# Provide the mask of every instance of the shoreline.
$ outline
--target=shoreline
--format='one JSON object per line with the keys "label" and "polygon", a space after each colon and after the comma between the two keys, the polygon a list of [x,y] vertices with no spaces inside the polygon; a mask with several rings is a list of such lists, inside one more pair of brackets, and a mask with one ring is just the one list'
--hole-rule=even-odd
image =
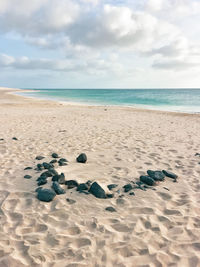
{"label": "shoreline", "polygon": [[[65,105],[76,106],[90,107],[111,108],[116,109],[114,108],[121,109],[145,112],[145,111],[167,113],[172,114],[191,115],[195,115],[200,116],[200,112],[193,112],[179,111],[175,111],[160,109],[154,109],[153,105],[152,108],[139,107],[135,106],[118,105],[114,105],[104,104],[106,105],[100,104],[94,104],[92,103],[90,104],[82,102],[78,102],[64,101],[56,99],[46,98],[47,97],[42,98],[35,96],[31,96],[23,95],[23,92],[36,92],[30,89],[16,89],[18,90],[13,92],[11,91],[10,93],[17,96],[24,97],[24,98],[36,100],[54,103]],[[12,88],[8,88],[11,89],[12,91]],[[14,87],[13,90],[15,90]]]}

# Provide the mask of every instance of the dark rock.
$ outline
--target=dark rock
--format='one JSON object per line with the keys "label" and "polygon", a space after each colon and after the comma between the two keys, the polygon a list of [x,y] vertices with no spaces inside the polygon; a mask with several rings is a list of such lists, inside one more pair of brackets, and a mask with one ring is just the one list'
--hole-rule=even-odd
{"label": "dark rock", "polygon": [[19,140],[15,137],[11,138],[14,140]]}
{"label": "dark rock", "polygon": [[78,185],[77,181],[73,180],[67,180],[69,181],[65,181],[65,185],[69,186],[68,187],[68,189],[71,189],[75,187],[78,187]]}
{"label": "dark rock", "polygon": [[46,178],[42,178],[42,176],[38,181],[37,185],[39,186],[43,185],[47,183],[47,179]]}
{"label": "dark rock", "polygon": [[45,169],[53,168],[54,166],[51,164],[44,162],[42,164]]}
{"label": "dark rock", "polygon": [[54,175],[58,175],[58,172],[53,168],[49,168],[48,170],[54,177]]}
{"label": "dark rock", "polygon": [[77,188],[77,191],[81,191],[88,190],[88,185],[85,183],[80,183]]}
{"label": "dark rock", "polygon": [[24,168],[24,170],[29,170],[33,168],[31,167],[28,167]]}
{"label": "dark rock", "polygon": [[58,182],[60,184],[65,184],[65,177],[64,173],[61,173],[59,177]]}
{"label": "dark rock", "polygon": [[148,176],[155,180],[156,181],[163,181],[165,177],[165,174],[161,171],[156,171],[148,170],[147,172]]}
{"label": "dark rock", "polygon": [[59,161],[62,162],[60,161],[64,162],[68,162],[68,160],[64,158],[60,158]]}
{"label": "dark rock", "polygon": [[106,207],[105,210],[111,212],[116,212],[116,209],[110,206],[108,207]]}
{"label": "dark rock", "polygon": [[148,176],[140,176],[140,181],[146,184],[151,186],[155,185],[155,180]]}
{"label": "dark rock", "polygon": [[72,199],[67,198],[66,201],[70,204],[74,204],[76,201]]}
{"label": "dark rock", "polygon": [[161,172],[163,172],[165,176],[170,177],[168,178],[176,179],[178,176],[172,172],[164,170]]}
{"label": "dark rock", "polygon": [[31,179],[33,177],[29,175],[25,175],[24,178],[27,179]]}
{"label": "dark rock", "polygon": [[58,158],[59,157],[57,153],[52,153],[51,157],[52,156],[54,158]]}
{"label": "dark rock", "polygon": [[57,163],[57,161],[58,160],[54,159],[50,161],[50,165],[51,164]]}
{"label": "dark rock", "polygon": [[41,160],[45,158],[42,156],[38,156],[34,159],[39,160]]}
{"label": "dark rock", "polygon": [[42,188],[43,187],[39,187],[37,188],[36,188],[35,192],[37,192],[41,190]]}
{"label": "dark rock", "polygon": [[53,182],[52,187],[56,193],[57,194],[64,194],[65,192],[66,191],[62,188],[61,187],[58,182],[54,181],[56,182]]}
{"label": "dark rock", "polygon": [[85,153],[81,153],[76,159],[77,162],[82,163],[86,163],[87,159],[87,157]]}
{"label": "dark rock", "polygon": [[124,190],[124,192],[128,192],[133,189],[133,186],[130,184],[125,185],[123,186]]}
{"label": "dark rock", "polygon": [[61,175],[55,175],[52,177],[52,181],[56,181],[60,184],[65,184],[65,177],[64,173],[59,174]]}
{"label": "dark rock", "polygon": [[129,195],[135,195],[135,193],[134,192],[130,192]]}
{"label": "dark rock", "polygon": [[119,185],[115,184],[110,184],[107,186],[109,190],[111,190],[117,187]]}
{"label": "dark rock", "polygon": [[69,165],[67,163],[62,161],[58,161],[59,166],[64,166]]}
{"label": "dark rock", "polygon": [[37,164],[37,170],[41,171],[42,170],[44,169],[43,165],[41,164]]}
{"label": "dark rock", "polygon": [[106,194],[106,197],[109,198],[113,198],[114,196],[114,194]]}
{"label": "dark rock", "polygon": [[49,202],[53,200],[56,195],[56,193],[51,189],[42,189],[38,191],[38,193],[37,197],[40,201]]}
{"label": "dark rock", "polygon": [[105,199],[106,197],[106,195],[104,190],[97,182],[93,182],[95,183],[92,183],[91,188],[90,186],[89,192],[95,196],[95,197]]}
{"label": "dark rock", "polygon": [[42,175],[39,176],[47,178],[48,177],[52,177],[53,176],[51,172],[50,171],[46,171],[40,174]]}

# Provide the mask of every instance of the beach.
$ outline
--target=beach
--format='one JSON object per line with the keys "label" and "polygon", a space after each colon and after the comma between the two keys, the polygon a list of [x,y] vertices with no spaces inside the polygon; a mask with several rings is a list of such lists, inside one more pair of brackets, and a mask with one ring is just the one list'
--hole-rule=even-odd
{"label": "beach", "polygon": [[[0,181],[0,266],[6,266],[17,267],[21,266],[68,267],[94,267],[171,266],[200,266],[200,155],[195,153],[200,153],[200,115],[146,110],[122,107],[104,106],[71,105],[52,101],[41,100],[14,95],[15,89],[0,88],[0,140]],[[39,155],[43,156],[45,161],[50,162],[53,151],[69,161],[67,166],[57,166],[56,170],[65,174],[66,180],[75,180],[82,184],[88,180],[97,182],[109,193],[106,185],[117,184],[121,192],[115,192],[113,198],[107,199],[99,199],[90,194],[82,194],[73,189],[67,189],[65,194],[57,195],[52,202],[43,202],[38,200],[35,190],[38,186],[36,180],[39,175],[34,169],[39,162],[35,158]],[[148,170],[170,170],[179,176],[176,183],[169,177],[152,188],[146,190],[134,189],[134,196],[123,192],[123,186],[132,182],[136,182]],[[81,153],[85,153],[88,159],[85,164],[77,163],[75,158]],[[67,203],[66,198],[76,200],[73,204]],[[116,212],[110,212],[104,209],[111,206]],[[25,174],[32,175],[32,179],[24,179]],[[34,168],[30,170],[23,169],[29,166]]]}

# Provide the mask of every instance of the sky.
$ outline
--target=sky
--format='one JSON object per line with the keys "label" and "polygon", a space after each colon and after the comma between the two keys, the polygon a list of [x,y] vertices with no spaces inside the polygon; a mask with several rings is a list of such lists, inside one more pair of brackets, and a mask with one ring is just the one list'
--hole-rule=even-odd
{"label": "sky", "polygon": [[0,0],[0,86],[24,88],[200,88],[200,0],[88,0]]}

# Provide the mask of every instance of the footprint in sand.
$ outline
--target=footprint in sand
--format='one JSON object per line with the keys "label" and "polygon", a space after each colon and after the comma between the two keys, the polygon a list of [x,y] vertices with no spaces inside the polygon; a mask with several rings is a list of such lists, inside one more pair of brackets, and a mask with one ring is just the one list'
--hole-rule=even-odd
{"label": "footprint in sand", "polygon": [[157,192],[157,193],[161,198],[163,200],[169,200],[173,197],[169,194],[164,192]]}

